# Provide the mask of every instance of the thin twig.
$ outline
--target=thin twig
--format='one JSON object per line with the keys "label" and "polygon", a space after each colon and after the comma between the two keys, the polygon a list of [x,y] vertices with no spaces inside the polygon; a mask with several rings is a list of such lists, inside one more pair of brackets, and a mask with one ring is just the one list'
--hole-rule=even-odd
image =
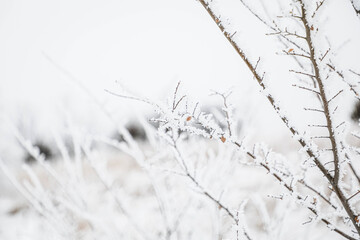
{"label": "thin twig", "polygon": [[315,78],[315,76],[311,74],[298,71],[292,70],[288,70],[291,72],[303,75],[313,78]]}
{"label": "thin twig", "polygon": [[301,86],[294,84],[291,86],[297,87],[301,89],[307,90],[314,93],[318,95],[321,94],[315,89],[311,89],[307,87]]}
{"label": "thin twig", "polygon": [[328,99],[328,103],[329,103],[334,99],[340,94],[344,91],[342,90],[341,90],[329,100]]}
{"label": "thin twig", "polygon": [[321,6],[322,6],[325,1],[326,0],[322,0],[322,2],[321,0],[319,4],[318,1],[316,4],[317,6],[311,17],[314,18],[316,14],[319,10]]}
{"label": "thin twig", "polygon": [[343,192],[341,190],[339,185],[340,175],[340,159],[338,145],[336,139],[335,132],[333,126],[333,122],[330,113],[328,101],[325,92],[325,90],[322,79],[321,79],[319,67],[315,57],[315,50],[312,39],[310,25],[307,19],[307,15],[305,7],[303,0],[299,0],[302,14],[301,20],[305,29],[306,35],[306,40],[310,53],[310,60],[312,64],[318,85],[319,86],[320,94],[323,103],[324,113],[326,118],[330,140],[332,148],[333,157],[335,170],[333,179],[329,181],[333,188],[336,194],[343,206],[346,211],[359,235],[360,235],[360,227],[357,222],[357,217],[347,202]]}
{"label": "thin twig", "polygon": [[[298,139],[299,143],[304,147],[306,147],[306,151],[310,158],[312,158],[314,162],[327,179],[332,185],[338,197],[352,221],[360,236],[360,227],[356,225],[356,221],[355,216],[349,205],[346,204],[344,195],[340,189],[338,185],[333,183],[338,182],[339,174],[339,161],[338,157],[337,146],[335,142],[334,132],[330,131],[332,139],[334,158],[336,158],[336,172],[335,170],[336,182],[334,179],[320,161],[317,154],[313,152],[312,148],[310,147],[308,142],[303,138]],[[199,1],[222,32],[229,42],[231,44],[247,66],[262,89],[266,89],[262,78],[251,63],[241,48],[229,37],[229,33],[226,31],[224,26],[221,21],[217,18],[215,14],[209,5],[205,0],[199,0]],[[304,3],[300,0],[301,6],[302,18],[306,32],[306,39],[309,47],[310,53],[310,58],[315,66],[315,76],[319,79],[319,70],[317,66],[317,63],[314,58],[315,57],[314,50],[310,33],[310,28],[307,21],[305,11]],[[265,95],[274,109],[279,115],[282,120],[289,129],[293,135],[299,136],[298,132],[293,126],[289,124],[289,121],[287,117],[280,113],[280,109],[271,94]],[[332,130],[332,123],[330,118],[328,106],[327,107],[327,121],[331,121],[330,122],[329,130]],[[343,236],[349,239],[355,239],[351,237],[340,231],[341,232],[335,231]],[[325,96],[324,89],[322,85],[319,92]],[[327,103],[325,100],[324,104]]]}
{"label": "thin twig", "polygon": [[[264,168],[287,189],[290,193],[295,195],[295,197],[299,200],[306,201],[306,196],[305,198],[295,193],[294,189],[289,185],[277,174],[272,171],[271,170],[266,164],[262,163],[259,164]],[[325,223],[328,226],[332,228],[336,232],[342,236],[350,240],[356,240],[356,239],[347,234],[343,231],[337,228],[328,220],[324,218],[321,218],[321,221]],[[322,194],[315,190],[315,192],[329,204],[333,207],[337,208],[331,204],[329,200],[325,198]],[[319,216],[317,211],[314,207],[307,206],[307,207],[311,212],[317,216]],[[247,151],[246,150],[246,154],[250,157],[255,160],[257,159],[255,155]],[[233,143],[237,146],[241,146],[239,143],[235,142]]]}

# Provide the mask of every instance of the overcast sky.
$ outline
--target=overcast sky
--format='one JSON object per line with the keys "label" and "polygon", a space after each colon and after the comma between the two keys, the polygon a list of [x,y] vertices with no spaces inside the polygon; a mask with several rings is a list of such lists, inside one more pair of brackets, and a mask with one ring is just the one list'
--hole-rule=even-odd
{"label": "overcast sky", "polygon": [[[32,1],[20,0],[8,1],[0,1],[0,96],[1,100],[0,107],[3,113],[12,118],[19,118],[26,122],[32,120],[31,124],[40,125],[45,128],[60,117],[58,106],[64,107],[75,118],[80,118],[82,124],[98,118],[91,110],[89,99],[79,85],[72,80],[69,74],[102,100],[107,99],[114,105],[121,101],[106,93],[104,89],[117,91],[119,87],[115,82],[119,82],[134,93],[151,98],[166,100],[172,93],[178,81],[182,81],[184,92],[196,99],[205,99],[212,88],[223,91],[233,86],[241,85],[241,90],[248,93],[252,86],[239,82],[250,76],[236,54],[223,37],[199,3],[193,0],[119,1],[54,1],[38,0]],[[134,112],[128,102],[117,109],[122,115]],[[58,67],[66,71],[66,75]]]}
{"label": "overcast sky", "polygon": [[[137,1],[125,0],[67,0],[59,1],[37,0],[0,0],[0,111],[11,118],[19,118],[26,122],[30,120],[44,129],[64,114],[58,112],[62,107],[81,123],[100,124],[97,114],[91,110],[91,102],[79,85],[83,85],[98,98],[113,106],[119,103],[116,113],[125,115],[135,111],[128,102],[121,105],[121,100],[107,94],[104,89],[116,91],[119,87],[117,81],[136,94],[156,99],[165,99],[171,95],[177,82],[182,80],[184,93],[195,99],[205,99],[211,89],[222,91],[234,86],[236,90],[235,102],[240,109],[254,112],[261,111],[262,96],[258,93],[258,88],[244,65],[200,4],[194,0],[141,0]],[[250,14],[237,0],[224,0],[221,10],[224,21],[228,21],[236,26],[236,36],[248,52],[249,57],[255,62],[260,55],[268,77],[275,76],[272,83],[279,84],[279,93],[289,97],[295,102],[291,90],[284,91],[291,83],[288,71],[280,73],[279,69],[289,62],[289,58],[276,56],[276,48],[281,49],[278,43],[269,41],[270,37],[263,34],[270,31]],[[329,7],[328,15],[321,18],[321,24],[332,31],[330,38],[335,44],[332,48],[340,48],[346,40],[348,49],[339,59],[345,59],[356,67],[359,50],[359,36],[349,29],[360,26],[350,4],[340,4],[336,1],[328,1]],[[269,10],[278,8],[269,2]],[[333,40],[337,34],[339,41]],[[266,107],[270,113],[271,108]]]}
{"label": "overcast sky", "polygon": [[44,53],[50,57],[93,91],[100,93],[117,79],[134,91],[153,97],[172,86],[178,81],[191,82],[198,92],[202,84],[208,89],[219,86],[219,78],[222,85],[229,86],[241,77],[237,66],[240,62],[229,45],[223,44],[224,39],[216,30],[206,13],[195,0],[117,1],[6,1],[1,1],[0,30],[1,34],[0,45],[1,90],[11,101],[15,100],[37,101],[56,98],[61,94],[72,92],[66,78],[44,57]]}

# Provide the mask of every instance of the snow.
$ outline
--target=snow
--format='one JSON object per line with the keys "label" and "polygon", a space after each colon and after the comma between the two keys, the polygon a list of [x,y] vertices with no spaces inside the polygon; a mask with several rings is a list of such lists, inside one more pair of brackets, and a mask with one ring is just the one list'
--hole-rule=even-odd
{"label": "snow", "polygon": [[[254,239],[337,239],[336,227],[355,237],[352,224],[343,207],[314,163],[315,158],[307,155],[310,150],[333,176],[329,141],[315,138],[328,135],[327,128],[313,127],[327,123],[322,112],[307,111],[303,108],[322,109],[315,93],[292,85],[318,90],[309,77],[293,73],[299,71],[312,74],[313,67],[307,59],[296,60],[288,53],[308,54],[287,42],[282,43],[268,25],[276,23],[276,29],[304,34],[301,23],[290,14],[299,14],[297,3],[257,1],[243,1],[265,21],[259,21],[240,0],[209,1],[210,6],[227,32],[233,34],[232,41],[239,45],[249,61],[255,65],[259,75],[264,77],[263,90],[197,0],[121,1],[64,1],[55,4],[41,0],[30,1],[0,2],[0,52],[0,109],[0,239],[13,239],[245,239],[247,234]],[[359,41],[359,20],[349,2],[326,1],[314,18],[310,16],[317,6],[315,1],[306,1],[309,25],[314,27],[312,34],[317,59],[328,99],[344,89],[342,93],[329,104],[334,127],[345,121],[339,128],[331,129],[335,136],[340,156],[340,188],[348,198],[358,191],[359,183],[346,164],[353,163],[357,170],[358,148],[355,139],[359,128],[347,122],[354,96],[349,86],[357,85]],[[128,125],[136,122],[145,129],[146,140],[133,137]],[[45,156],[35,144],[42,139],[53,151],[54,157]],[[352,198],[350,205],[355,213],[359,213],[359,195]],[[22,163],[28,153],[36,160],[32,165]],[[306,41],[294,38],[301,48],[307,49]],[[333,64],[345,80],[326,64]],[[275,99],[272,107],[266,97]],[[288,127],[297,132],[292,137]],[[324,224],[322,218],[329,220],[332,224]],[[328,49],[329,53],[321,60]]]}

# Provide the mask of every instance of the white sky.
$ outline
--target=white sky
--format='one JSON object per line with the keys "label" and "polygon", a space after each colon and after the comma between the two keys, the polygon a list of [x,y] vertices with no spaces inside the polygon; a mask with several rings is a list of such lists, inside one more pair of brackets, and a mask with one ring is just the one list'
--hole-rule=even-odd
{"label": "white sky", "polygon": [[[204,99],[211,89],[225,90],[238,84],[244,71],[246,76],[250,76],[236,54],[223,37],[199,3],[193,0],[119,1],[51,1],[41,0],[31,1],[21,0],[7,1],[0,1],[0,53],[0,109],[12,117],[35,118],[34,123],[51,124],[59,115],[57,106],[62,105],[72,114],[83,119],[82,123],[88,122],[90,104],[80,88],[46,59],[44,53],[69,72],[99,98],[110,99],[112,103],[122,101],[106,94],[103,89],[116,89],[115,81],[119,81],[134,93],[152,98],[165,100],[173,91],[174,87],[179,80],[183,81],[184,91],[194,98]],[[120,111],[125,114],[134,110],[127,103]],[[244,91],[249,89],[246,85],[241,84]]]}
{"label": "white sky", "polygon": [[[194,0],[141,0],[137,1],[125,0],[76,0],[51,1],[45,0],[0,0],[0,111],[11,118],[20,118],[24,121],[32,121],[43,130],[63,115],[57,106],[63,106],[75,118],[79,118],[79,123],[101,125],[89,100],[79,87],[45,58],[44,53],[50,57],[85,85],[93,93],[102,100],[106,99],[113,105],[118,104],[118,114],[127,114],[135,110],[129,102],[121,104],[121,100],[105,94],[104,89],[116,90],[115,81],[119,81],[134,93],[157,99],[165,99],[172,93],[177,81],[182,80],[185,94],[196,99],[204,99],[212,88],[222,91],[235,85],[237,92],[236,103],[241,110],[248,108],[244,113],[261,111],[263,99],[258,93],[258,89],[244,65],[200,4]],[[222,3],[229,3],[229,9],[219,9],[228,14],[231,22],[239,26],[237,36],[246,49],[251,49],[249,56],[255,62],[260,55],[267,73],[279,80],[279,93],[289,97],[293,97],[291,90],[283,91],[283,87],[291,85],[288,72],[282,73],[278,70],[288,63],[289,58],[279,57],[274,61],[276,43],[269,41],[264,44],[264,39],[270,39],[263,34],[269,31],[234,0],[223,0]],[[338,45],[349,38],[354,44],[360,37],[347,29],[360,26],[349,4],[336,5],[337,1],[329,1],[329,6],[333,5],[328,15],[322,18],[339,38]],[[347,60],[357,66],[356,60],[360,49],[357,43],[356,48],[349,48],[353,53],[345,52]],[[266,114],[273,110],[266,105]]]}
{"label": "white sky", "polygon": [[[179,80],[195,84],[197,91],[203,83],[208,89],[217,86],[221,77],[221,84],[230,86],[241,75],[236,65],[240,62],[229,46],[223,43],[222,36],[215,31],[212,22],[197,2],[192,0],[136,1],[47,1],[2,1],[0,26],[1,36],[0,42],[1,52],[1,78],[2,92],[12,93],[12,98],[29,100],[30,96],[37,94],[37,99],[44,97],[54,97],[63,92],[56,86],[65,86],[66,79],[43,57],[43,51],[91,89],[100,92],[109,84],[118,79],[131,89],[143,94],[153,96],[163,92]],[[35,88],[41,91],[34,92]]]}

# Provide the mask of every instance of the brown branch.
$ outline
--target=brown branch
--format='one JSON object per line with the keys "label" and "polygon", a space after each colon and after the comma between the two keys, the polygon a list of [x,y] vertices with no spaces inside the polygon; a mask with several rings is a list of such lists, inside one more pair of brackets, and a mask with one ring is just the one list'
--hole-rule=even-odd
{"label": "brown branch", "polygon": [[308,87],[301,86],[294,84],[291,86],[297,87],[301,89],[309,91],[314,93],[318,95],[321,94],[319,92],[314,89],[306,88]]}
{"label": "brown branch", "polygon": [[[280,29],[277,29],[273,26],[272,26],[269,24],[262,18],[252,9],[243,1],[245,0],[240,0],[240,1],[243,5],[246,8],[261,22],[269,28],[275,32],[276,32]],[[286,44],[282,42],[282,38],[286,40],[288,42],[295,46],[302,51],[306,53],[306,50],[299,45],[295,42],[290,39],[286,36],[280,34],[278,37],[284,45]],[[301,66],[300,62],[297,63]],[[274,24],[276,25],[275,22]]]}
{"label": "brown branch", "polygon": [[184,96],[183,96],[178,100],[173,109],[173,111],[177,108],[180,103],[186,96],[185,94]]}
{"label": "brown branch", "polygon": [[347,201],[348,202],[354,197],[358,194],[360,193],[360,190],[358,191],[348,198]]}
{"label": "brown branch", "polygon": [[350,1],[355,12],[357,16],[360,16],[360,9],[357,9],[354,3],[354,0],[350,0]]}
{"label": "brown branch", "polygon": [[[360,95],[355,89],[353,85],[352,85],[347,81],[346,81],[344,76],[342,72],[338,71],[332,64],[328,63],[326,64],[330,69],[330,70],[335,72],[349,87],[350,91],[353,92],[353,93],[358,100],[360,100]],[[355,74],[356,74],[358,73],[351,71],[353,70],[348,70],[351,72]]]}
{"label": "brown branch", "polygon": [[325,64],[332,70],[336,72],[342,79],[344,79],[344,75],[339,71],[335,70],[337,69],[331,64],[329,63]]}
{"label": "brown branch", "polygon": [[328,99],[328,103],[329,103],[334,99],[340,94],[344,91],[342,90],[341,90],[329,100]]}
{"label": "brown branch", "polygon": [[325,57],[326,57],[330,50],[330,48],[329,48],[322,57],[319,58],[320,61],[323,61]]}
{"label": "brown branch", "polygon": [[[290,193],[295,195],[295,197],[299,200],[306,201],[306,196],[305,198],[295,193],[293,188],[288,184],[277,174],[270,170],[270,169],[266,164],[262,163],[259,164],[264,168],[287,189]],[[349,239],[350,240],[356,240],[356,239],[347,234],[343,231],[337,228],[328,220],[324,218],[321,218],[321,221],[325,223],[328,227],[329,226],[333,227],[333,230],[345,238]],[[309,188],[309,186],[304,185],[317,194],[327,203],[335,209],[336,209],[336,206],[335,206],[324,196],[319,192],[312,188]],[[314,215],[319,216],[317,211],[314,207],[307,206],[307,207]],[[255,160],[257,159],[255,155],[247,151],[246,150],[246,154],[250,157]],[[234,142],[235,146],[241,147],[241,144]]]}
{"label": "brown branch", "polygon": [[314,136],[311,138],[316,139],[327,139],[331,137],[327,136]]}
{"label": "brown branch", "polygon": [[314,124],[310,124],[307,126],[312,127],[323,127],[327,128],[327,125]]}
{"label": "brown branch", "polygon": [[[240,1],[246,9],[247,9],[261,22],[276,33],[277,31],[281,32],[280,28],[279,28],[275,22],[273,22],[275,26],[273,26],[268,23],[262,18],[252,9],[246,4],[244,0],[240,0]],[[309,54],[308,53],[308,52],[298,44],[283,34],[280,34],[277,36],[279,41],[287,48],[288,48],[288,46],[284,41],[284,39],[288,42],[296,47],[305,53]],[[296,63],[305,71],[305,67],[304,66],[299,60],[296,56],[292,56]],[[268,17],[269,17],[269,14],[265,6],[263,5],[264,10]],[[310,79],[314,82],[314,87],[316,87],[316,83],[315,83],[314,79]],[[273,35],[271,34],[270,34],[268,35]],[[256,70],[256,65],[255,68]]]}
{"label": "brown branch", "polygon": [[343,123],[338,124],[335,128],[336,129],[343,125],[344,123],[345,125],[345,121],[341,122]]}
{"label": "brown branch", "polygon": [[[224,26],[221,21],[217,18],[215,14],[209,6],[209,4],[203,0],[199,0],[199,1],[219,28],[226,38],[236,51],[249,69],[260,86],[264,91],[266,88],[264,82],[263,84],[263,79],[246,56],[242,49],[230,38],[227,36],[229,35],[226,31]],[[333,179],[332,177],[327,170],[322,164],[318,158],[317,154],[309,147],[309,143],[303,138],[299,138],[298,141],[302,147],[306,148],[306,152],[310,158],[314,159],[316,165],[327,179],[330,183]],[[267,94],[267,98],[270,103],[274,109],[278,114],[280,118],[285,124],[294,136],[300,136],[299,132],[298,132],[293,125],[289,125],[289,121],[286,116],[280,114],[280,109],[277,105],[274,98],[269,94]]]}
{"label": "brown branch", "polygon": [[349,72],[350,72],[360,77],[360,74],[350,69],[349,68]]}
{"label": "brown branch", "polygon": [[340,170],[340,160],[338,146],[336,140],[333,124],[330,114],[328,101],[325,92],[325,90],[322,79],[321,79],[319,67],[315,57],[315,50],[311,34],[311,30],[310,25],[307,19],[307,15],[305,7],[303,0],[299,0],[302,14],[301,20],[305,29],[306,35],[306,40],[310,53],[310,61],[311,61],[319,88],[320,94],[323,104],[324,112],[326,119],[330,139],[331,143],[334,163],[335,169],[334,173],[334,177],[329,181],[331,184],[336,194],[343,206],[346,211],[359,235],[360,237],[360,227],[357,223],[356,216],[350,206],[347,202],[345,197],[339,186]]}
{"label": "brown branch", "polygon": [[329,199],[325,197],[325,196],[315,189],[309,185],[303,180],[299,180],[299,182],[303,184],[306,187],[318,195],[327,203],[333,208],[334,208],[336,211],[337,207],[331,203]]}
{"label": "brown branch", "polygon": [[[323,165],[318,158],[317,154],[310,148],[308,143],[305,139],[300,137],[298,140],[302,147],[306,148],[306,152],[327,179],[332,185],[338,197],[345,209],[348,215],[351,219],[360,236],[360,228],[356,222],[356,217],[350,207],[347,203],[344,195],[337,184],[333,184],[335,183],[334,179]],[[205,9],[229,42],[233,47],[247,66],[262,89],[265,90],[266,88],[262,80],[263,80],[252,64],[248,59],[242,49],[236,44],[232,38],[230,38],[230,34],[226,31],[224,26],[220,20],[218,19],[213,11],[205,0],[198,0]],[[310,54],[312,58],[312,62],[316,67],[315,76],[319,77],[319,71],[315,58],[314,50],[312,46],[312,40],[310,36],[310,28],[308,24],[306,19],[304,3],[301,1],[302,18],[306,31],[306,38],[309,46]],[[275,102],[274,98],[269,94],[267,94],[267,98],[274,109],[278,114],[281,119],[285,124],[294,136],[299,136],[298,132],[289,122],[286,116],[280,114],[280,109]],[[355,239],[341,232],[335,231],[343,236],[349,239]],[[327,118],[331,123],[332,128],[332,124],[329,114],[329,109],[327,109]],[[323,95],[325,96],[323,85],[320,92],[323,91]],[[338,178],[339,175],[337,170],[336,177]],[[333,137],[334,133],[330,130],[330,132]],[[334,144],[336,150],[337,150],[335,141]],[[338,166],[338,157],[336,163]],[[333,154],[337,156],[337,152]],[[328,103],[325,101],[326,105]]]}
{"label": "brown branch", "polygon": [[324,113],[324,110],[309,108],[304,108],[304,110],[309,111],[319,112]]}
{"label": "brown branch", "polygon": [[311,17],[314,18],[314,17],[318,11],[325,1],[326,0],[322,0],[322,2],[321,0],[319,4],[318,1],[316,4],[317,6]]}
{"label": "brown branch", "polygon": [[283,52],[287,55],[292,56],[303,57],[309,59],[310,59],[310,56],[305,55],[303,54],[291,53],[284,51]]}
{"label": "brown branch", "polygon": [[185,95],[183,96],[176,102],[177,95],[181,82],[179,81],[175,89],[173,100],[173,105],[172,109],[173,107],[172,111],[176,111],[175,110],[183,99],[187,96]]}
{"label": "brown branch", "polygon": [[311,74],[298,71],[292,70],[288,70],[291,72],[303,75],[313,78],[315,78],[315,76]]}
{"label": "brown branch", "polygon": [[301,6],[302,15],[301,20],[304,26],[306,34],[306,40],[310,53],[310,60],[312,64],[314,70],[315,78],[317,82],[319,87],[320,97],[323,103],[324,112],[328,126],[328,130],[330,138],[333,151],[333,155],[335,167],[334,183],[338,185],[340,173],[339,158],[338,146],[337,146],[335,134],[333,128],[333,123],[331,119],[329,108],[329,103],[326,96],[324,84],[322,79],[321,79],[319,67],[315,57],[315,51],[311,35],[311,29],[307,20],[306,10],[304,4],[302,0],[300,0]]}
{"label": "brown branch", "polygon": [[181,83],[180,80],[177,84],[177,85],[175,89],[173,100],[173,109],[175,109],[175,105],[176,97],[179,87]]}

